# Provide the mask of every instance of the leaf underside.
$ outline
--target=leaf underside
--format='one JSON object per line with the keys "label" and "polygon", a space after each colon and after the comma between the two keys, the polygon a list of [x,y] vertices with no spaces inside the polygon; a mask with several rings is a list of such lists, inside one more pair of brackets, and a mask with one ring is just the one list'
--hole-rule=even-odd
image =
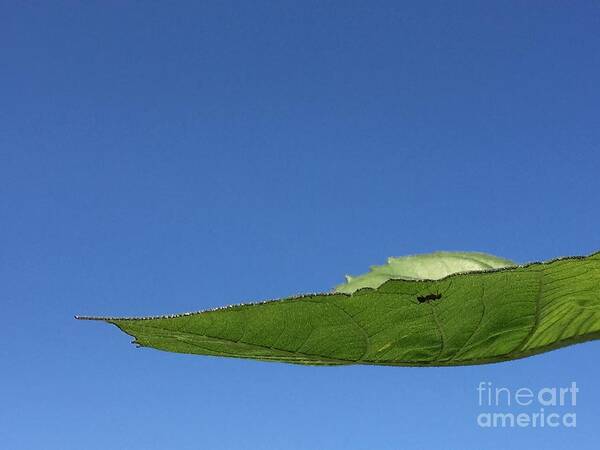
{"label": "leaf underside", "polygon": [[386,281],[392,279],[417,280],[435,280],[443,278],[453,273],[462,272],[477,271],[507,267],[517,265],[512,261],[489,254],[477,252],[436,252],[432,253],[388,258],[387,264],[379,266],[372,266],[369,273],[358,276],[352,276],[346,275],[346,283],[336,286],[334,292],[352,293],[361,288],[377,288]]}
{"label": "leaf underside", "polygon": [[600,338],[600,252],[584,257],[570,257],[512,267],[506,259],[506,267],[466,273],[456,273],[437,280],[391,279],[375,288],[362,288],[349,293],[338,292],[298,296],[275,301],[232,306],[214,310],[171,316],[144,318],[80,318],[107,321],[135,338],[136,345],[173,352],[316,365],[369,364],[403,366],[448,366],[493,363],[525,357],[577,343]]}

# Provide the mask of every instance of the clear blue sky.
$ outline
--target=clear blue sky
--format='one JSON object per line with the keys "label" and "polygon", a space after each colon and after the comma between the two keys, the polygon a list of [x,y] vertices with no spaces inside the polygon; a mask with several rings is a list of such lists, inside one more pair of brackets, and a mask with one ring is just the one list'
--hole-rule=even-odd
{"label": "clear blue sky", "polygon": [[[392,256],[439,250],[481,250],[523,262],[599,251],[600,133],[600,5],[595,1],[461,2],[310,1],[82,2],[12,2],[0,5],[0,309],[2,314],[0,447],[8,450],[183,449],[415,449],[597,448],[600,409],[599,344],[594,342],[519,361],[486,366],[432,369],[365,367],[320,368],[162,353],[129,345],[130,338],[107,324],[74,321],[73,314],[146,315],[190,311],[228,304],[331,289],[347,273],[358,274]],[[577,429],[478,429],[477,385],[481,380],[514,388],[579,384]]]}

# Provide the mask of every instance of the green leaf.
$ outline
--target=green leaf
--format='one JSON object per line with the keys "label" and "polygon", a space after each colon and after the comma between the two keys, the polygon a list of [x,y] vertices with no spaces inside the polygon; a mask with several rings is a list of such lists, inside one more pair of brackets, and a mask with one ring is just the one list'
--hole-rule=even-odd
{"label": "green leaf", "polygon": [[[545,262],[514,266],[508,261],[485,255],[439,253],[394,259],[389,265],[402,266],[398,271],[387,275],[404,279],[384,279],[380,277],[370,281],[369,287],[356,290],[354,285],[350,293],[338,292],[297,296],[277,301],[240,305],[195,313],[151,318],[103,318],[81,317],[90,320],[102,320],[115,325],[134,338],[137,345],[173,352],[319,365],[368,364],[411,366],[446,366],[490,363],[521,358],[600,337],[600,252],[584,257],[567,257]],[[503,267],[467,272],[483,266]],[[470,258],[473,265],[467,265],[465,260]]]}
{"label": "green leaf", "polygon": [[435,280],[443,278],[454,273],[476,271],[514,266],[515,262],[488,254],[476,252],[435,252],[435,253],[388,258],[387,264],[380,266],[372,266],[369,273],[355,277],[346,275],[346,283],[337,286],[334,292],[352,293],[359,289],[367,287],[372,288],[377,288],[386,281],[390,279],[419,280],[426,279]]}

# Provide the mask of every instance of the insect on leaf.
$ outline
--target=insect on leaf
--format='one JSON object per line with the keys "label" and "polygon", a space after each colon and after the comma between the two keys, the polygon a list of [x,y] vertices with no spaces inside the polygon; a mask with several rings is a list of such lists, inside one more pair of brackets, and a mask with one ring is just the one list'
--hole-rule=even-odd
{"label": "insect on leaf", "polygon": [[317,365],[370,364],[404,366],[447,366],[491,363],[526,357],[573,344],[600,338],[600,252],[584,257],[567,257],[544,262],[517,265],[508,260],[480,253],[439,252],[389,259],[387,265],[373,267],[367,275],[353,277],[330,293],[303,295],[259,303],[251,303],[180,315],[142,318],[77,317],[89,320],[100,320],[113,324],[134,338],[137,345],[173,352]]}

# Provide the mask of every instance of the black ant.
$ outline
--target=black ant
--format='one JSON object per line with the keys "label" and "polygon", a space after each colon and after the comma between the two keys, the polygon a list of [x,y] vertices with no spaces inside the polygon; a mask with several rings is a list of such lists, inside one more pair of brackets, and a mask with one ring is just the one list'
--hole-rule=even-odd
{"label": "black ant", "polygon": [[428,294],[423,296],[418,296],[417,299],[419,303],[428,303],[435,300],[441,299],[442,295],[438,293],[433,294],[432,292],[432,294]]}

